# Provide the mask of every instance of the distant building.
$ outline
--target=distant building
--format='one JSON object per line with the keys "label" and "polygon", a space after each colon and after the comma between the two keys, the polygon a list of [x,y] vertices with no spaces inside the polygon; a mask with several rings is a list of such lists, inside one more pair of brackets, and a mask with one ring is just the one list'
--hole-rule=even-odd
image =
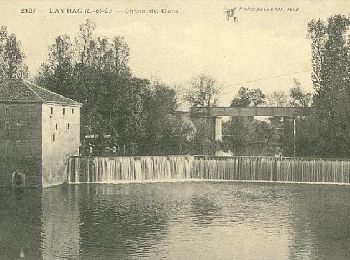
{"label": "distant building", "polygon": [[78,155],[80,142],[80,110],[81,104],[75,101],[52,92],[26,81],[20,80],[0,80],[0,186],[34,186],[45,187],[63,183],[66,179],[65,172],[67,162],[69,157],[73,155]]}

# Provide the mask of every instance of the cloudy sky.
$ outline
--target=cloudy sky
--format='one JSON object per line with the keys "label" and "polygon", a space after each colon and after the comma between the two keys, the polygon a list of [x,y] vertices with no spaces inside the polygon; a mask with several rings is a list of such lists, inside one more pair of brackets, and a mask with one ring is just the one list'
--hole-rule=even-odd
{"label": "cloudy sky", "polygon": [[[335,0],[331,1],[286,1],[244,1],[138,1],[134,0],[124,1],[14,1],[0,0],[1,5],[0,24],[7,26],[9,31],[15,34],[22,44],[32,76],[36,74],[40,65],[47,57],[49,45],[53,43],[55,37],[60,34],[74,35],[78,30],[78,26],[88,17],[97,23],[96,35],[105,36],[124,36],[130,48],[130,66],[135,76],[159,79],[168,84],[185,87],[193,76],[203,73],[211,74],[224,85],[222,105],[227,105],[240,86],[260,88],[267,93],[276,90],[287,90],[293,86],[293,78],[298,78],[306,90],[312,90],[310,75],[311,71],[310,56],[310,43],[307,37],[307,23],[313,19],[324,18],[336,14],[350,15],[350,1]],[[99,8],[111,10],[109,14],[84,13],[87,8],[91,11]],[[35,8],[35,14],[21,13],[21,8]],[[233,17],[227,19],[225,10],[236,8]],[[80,9],[83,13],[68,14],[67,9]],[[162,13],[161,9],[172,10],[174,13]],[[150,9],[158,10],[158,14],[150,13]],[[62,8],[64,13],[53,13]],[[135,10],[144,10],[144,13],[135,13]]]}

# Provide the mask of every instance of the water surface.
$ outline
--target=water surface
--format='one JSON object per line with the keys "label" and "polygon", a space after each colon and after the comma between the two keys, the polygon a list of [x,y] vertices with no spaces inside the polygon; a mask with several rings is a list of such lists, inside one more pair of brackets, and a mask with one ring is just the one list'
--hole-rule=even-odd
{"label": "water surface", "polygon": [[20,190],[0,189],[0,259],[12,259],[23,257],[30,259],[75,258],[140,259],[299,259],[348,259],[350,255],[350,186],[322,185],[220,182],[193,182],[175,183],[93,184],[85,184],[54,187],[40,191],[33,189]]}

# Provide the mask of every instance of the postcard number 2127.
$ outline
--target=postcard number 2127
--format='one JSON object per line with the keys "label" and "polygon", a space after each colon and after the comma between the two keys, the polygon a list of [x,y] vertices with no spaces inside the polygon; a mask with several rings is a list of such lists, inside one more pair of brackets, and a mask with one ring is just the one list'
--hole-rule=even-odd
{"label": "postcard number 2127", "polygon": [[35,8],[21,8],[21,13],[28,14],[34,14],[36,10]]}

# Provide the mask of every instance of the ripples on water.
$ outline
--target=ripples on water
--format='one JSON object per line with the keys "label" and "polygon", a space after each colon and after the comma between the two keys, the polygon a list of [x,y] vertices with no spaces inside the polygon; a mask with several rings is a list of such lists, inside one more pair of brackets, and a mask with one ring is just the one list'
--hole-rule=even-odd
{"label": "ripples on water", "polygon": [[128,259],[150,258],[155,259],[259,259],[346,259],[350,257],[350,186],[344,186],[237,183],[231,182],[198,182],[194,183],[170,183],[124,184],[118,185],[102,184],[73,185],[50,188],[43,191],[0,189],[0,259],[13,259],[23,257],[31,259],[74,258],[93,258],[99,256],[103,258]]}

